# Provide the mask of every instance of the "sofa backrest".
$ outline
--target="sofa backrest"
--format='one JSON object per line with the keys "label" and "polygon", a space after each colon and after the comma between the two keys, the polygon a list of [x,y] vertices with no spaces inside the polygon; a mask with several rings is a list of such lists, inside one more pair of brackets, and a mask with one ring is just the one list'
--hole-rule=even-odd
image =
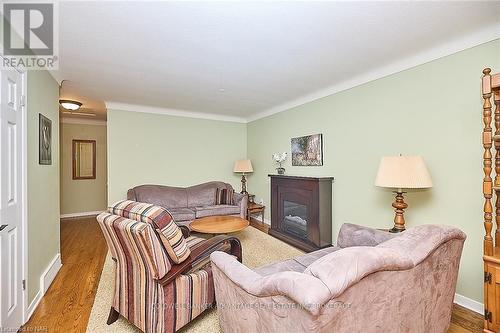
{"label": "sofa backrest", "polygon": [[[419,264],[440,246],[453,239],[463,242],[467,236],[457,228],[447,226],[429,225],[421,225],[409,229],[400,235],[384,242],[374,247],[358,246],[341,249],[319,259],[306,268],[303,274],[310,274],[321,280],[330,289],[332,299],[341,294],[348,288],[370,274],[381,271],[400,270],[410,269]],[[462,255],[458,252],[457,256]]]}
{"label": "sofa backrest", "polygon": [[221,188],[232,189],[231,185],[223,182],[217,181],[214,181],[188,187],[186,188],[187,192],[187,203],[188,207],[207,206],[214,205],[215,203],[216,192],[217,188]]}
{"label": "sofa backrest", "polygon": [[187,207],[187,191],[185,188],[157,185],[140,185],[128,190],[126,199],[135,201],[148,203],[167,208],[182,208]]}
{"label": "sofa backrest", "polygon": [[374,229],[369,227],[348,223],[344,223],[341,227],[338,235],[337,242],[337,247],[345,248],[355,246],[375,246],[381,243],[393,238],[401,235],[401,233],[393,233],[381,230]]}
{"label": "sofa backrest", "polygon": [[168,255],[151,224],[133,220],[105,212],[97,216],[97,220],[102,230],[109,248],[113,257],[117,260],[120,273],[122,279],[127,280],[127,275],[132,280],[134,274],[140,274],[141,270],[145,269],[147,271],[142,273],[150,274],[153,279],[161,279],[168,273],[171,268],[171,264]]}
{"label": "sofa backrest", "polygon": [[212,205],[215,203],[216,188],[232,188],[231,185],[223,182],[215,181],[209,182],[184,188],[159,185],[140,185],[128,190],[126,199],[135,201],[149,203],[167,208],[181,208]]}

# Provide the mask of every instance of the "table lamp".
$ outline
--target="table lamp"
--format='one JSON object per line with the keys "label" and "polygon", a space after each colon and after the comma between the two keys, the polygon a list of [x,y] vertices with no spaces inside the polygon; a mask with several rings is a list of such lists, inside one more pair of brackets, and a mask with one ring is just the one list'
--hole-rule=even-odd
{"label": "table lamp", "polygon": [[395,209],[394,227],[388,231],[393,232],[400,232],[405,230],[404,210],[409,206],[404,202],[403,189],[420,189],[432,187],[432,181],[423,159],[421,156],[387,156],[382,158],[379,167],[374,186],[393,189],[396,195],[394,203],[392,205]]}
{"label": "table lamp", "polygon": [[238,173],[242,173],[241,184],[242,182],[242,189],[240,193],[244,194],[248,194],[247,190],[246,189],[246,180],[245,173],[249,173],[253,172],[253,168],[250,160],[237,160],[234,165],[234,167],[233,172]]}

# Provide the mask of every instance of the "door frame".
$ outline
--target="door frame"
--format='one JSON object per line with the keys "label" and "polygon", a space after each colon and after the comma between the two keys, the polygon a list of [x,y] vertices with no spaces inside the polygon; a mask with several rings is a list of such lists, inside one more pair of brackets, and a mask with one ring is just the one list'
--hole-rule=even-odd
{"label": "door frame", "polygon": [[28,145],[27,120],[28,101],[27,94],[27,78],[28,80],[27,69],[22,68],[17,69],[21,73],[22,79],[22,102],[21,106],[22,118],[21,134],[22,138],[21,160],[22,184],[22,191],[21,195],[22,199],[21,218],[21,224],[23,229],[22,234],[23,249],[22,254],[22,275],[24,283],[23,294],[23,325],[28,321],[31,314],[27,312],[29,306],[28,301],[28,225],[27,184],[28,180],[27,169],[27,162],[28,154],[27,149]]}
{"label": "door frame", "polygon": [[[22,232],[21,236],[22,246],[22,252],[21,256],[22,260],[21,265],[21,270],[22,278],[24,282],[22,294],[23,294],[21,306],[22,306],[22,324],[24,325],[28,320],[31,314],[27,313],[28,307],[28,283],[27,279],[28,273],[28,229],[27,180],[27,140],[28,142],[27,133],[27,71],[24,67],[20,66],[16,68],[11,68],[21,74],[22,86],[22,91],[20,104],[21,116],[21,148],[19,152],[21,155],[21,201],[21,222]],[[3,61],[4,57],[0,54],[0,60]]]}

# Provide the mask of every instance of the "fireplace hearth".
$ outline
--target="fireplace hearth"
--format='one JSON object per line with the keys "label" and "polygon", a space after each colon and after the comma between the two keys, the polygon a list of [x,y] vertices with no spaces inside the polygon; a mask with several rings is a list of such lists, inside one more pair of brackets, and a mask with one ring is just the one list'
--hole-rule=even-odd
{"label": "fireplace hearth", "polygon": [[308,252],[329,246],[331,246],[332,232],[331,216],[332,208],[332,184],[333,178],[329,177],[303,177],[279,175],[269,175],[271,179],[271,227],[269,234],[303,250]]}

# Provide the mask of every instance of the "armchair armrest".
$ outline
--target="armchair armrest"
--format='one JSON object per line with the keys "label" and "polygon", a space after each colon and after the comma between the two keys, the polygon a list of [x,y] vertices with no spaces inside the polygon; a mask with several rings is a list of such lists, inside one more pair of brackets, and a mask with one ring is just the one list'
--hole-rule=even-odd
{"label": "armchair armrest", "polygon": [[165,285],[171,282],[180,275],[188,271],[192,268],[192,264],[198,259],[203,256],[206,252],[215,249],[219,245],[224,242],[230,242],[231,246],[231,255],[235,256],[241,263],[242,259],[242,253],[241,244],[238,238],[230,236],[219,235],[212,238],[208,239],[193,250],[191,252],[190,256],[183,262],[177,265],[173,265],[169,272],[162,278],[156,281],[162,285]]}
{"label": "armchair armrest", "polygon": [[290,271],[275,273],[264,277],[237,261],[226,253],[218,251],[214,251],[210,257],[213,265],[225,275],[228,279],[248,293],[257,297],[263,297],[283,295],[291,299],[302,306],[304,309],[314,315],[318,314],[324,304],[330,300],[331,296],[329,289],[321,280],[311,275]]}

